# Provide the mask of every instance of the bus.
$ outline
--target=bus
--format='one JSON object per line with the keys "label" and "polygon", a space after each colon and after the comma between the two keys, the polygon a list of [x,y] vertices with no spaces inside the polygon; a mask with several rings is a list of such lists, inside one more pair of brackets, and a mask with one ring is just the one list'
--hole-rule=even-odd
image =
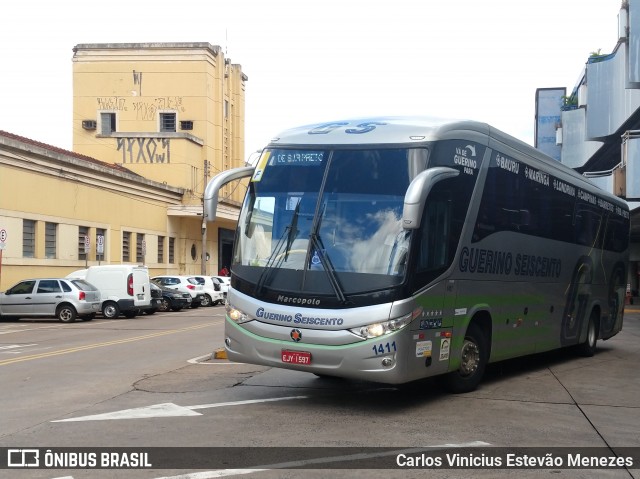
{"label": "bus", "polygon": [[622,329],[627,272],[630,217],[627,202],[596,187],[586,178],[521,141],[484,123],[394,117],[332,122],[295,128],[282,133],[265,147],[256,165],[222,172],[210,181],[205,192],[205,219],[215,220],[220,187],[243,177],[248,186],[237,224],[225,318],[225,349],[229,360],[346,378],[397,385],[435,375],[451,393],[469,392],[477,387],[488,363],[570,346],[585,356],[594,355],[597,339],[608,340]]}

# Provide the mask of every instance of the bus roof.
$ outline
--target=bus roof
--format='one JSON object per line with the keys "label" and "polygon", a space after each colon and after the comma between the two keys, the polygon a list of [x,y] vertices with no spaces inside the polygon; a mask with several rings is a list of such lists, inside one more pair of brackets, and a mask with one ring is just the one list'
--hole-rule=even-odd
{"label": "bus roof", "polygon": [[[463,122],[427,117],[372,117],[370,118],[344,119],[300,126],[283,131],[277,137],[272,139],[269,146],[282,145],[295,145],[308,144],[327,145],[331,144],[340,145],[375,144],[400,144],[413,143],[432,139],[433,132],[441,127],[458,123],[467,123],[476,127],[488,129],[488,125],[475,122]],[[384,124],[385,128],[376,128]]]}
{"label": "bus roof", "polygon": [[629,207],[625,201],[603,190],[574,170],[546,155],[530,145],[485,123],[469,120],[456,120],[431,117],[396,117],[388,116],[337,120],[295,127],[282,132],[270,141],[268,147],[275,148],[285,146],[326,147],[332,145],[350,147],[370,145],[388,146],[395,145],[406,147],[413,144],[417,146],[426,142],[449,139],[468,139],[493,149],[511,149],[517,151],[519,156],[524,155],[532,161],[542,163],[549,168],[563,172],[573,178],[575,182]]}

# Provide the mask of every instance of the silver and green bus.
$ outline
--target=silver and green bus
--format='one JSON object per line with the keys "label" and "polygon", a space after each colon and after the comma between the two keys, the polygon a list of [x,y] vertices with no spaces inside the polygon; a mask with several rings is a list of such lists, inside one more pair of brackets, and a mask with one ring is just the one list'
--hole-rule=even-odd
{"label": "silver and green bus", "polygon": [[205,219],[215,220],[220,186],[244,178],[249,183],[236,230],[225,326],[225,346],[229,360],[333,376],[397,384],[437,375],[451,392],[466,392],[477,387],[488,363],[569,346],[586,355],[594,355],[597,340],[613,337],[622,327],[628,263],[629,211],[626,202],[597,188],[589,180],[528,145],[482,122],[439,122],[426,119],[379,118],[367,120],[333,122],[291,129],[269,142],[255,166],[226,171],[213,178],[205,191]]}

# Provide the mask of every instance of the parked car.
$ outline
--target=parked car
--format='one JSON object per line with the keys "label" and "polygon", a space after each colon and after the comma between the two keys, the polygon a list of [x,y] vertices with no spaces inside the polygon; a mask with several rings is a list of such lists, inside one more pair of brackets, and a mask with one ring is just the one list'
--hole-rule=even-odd
{"label": "parked car", "polygon": [[220,284],[214,281],[211,277],[205,276],[192,276],[198,283],[202,285],[206,298],[206,304],[203,304],[203,306],[212,306],[224,302],[225,296],[221,290]]}
{"label": "parked car", "polygon": [[158,311],[161,304],[162,298],[162,292],[161,288],[157,286],[151,281],[149,282],[150,288],[150,293],[151,299],[149,308],[139,311],[139,314],[145,313],[149,315],[154,314]]}
{"label": "parked car", "polygon": [[202,285],[200,285],[192,276],[172,275],[162,275],[151,278],[152,280],[166,288],[185,293],[189,293],[192,299],[191,308],[198,308],[206,301]]}
{"label": "parked car", "polygon": [[154,310],[164,312],[169,310],[176,311],[180,311],[181,309],[190,307],[192,302],[192,298],[190,293],[182,292],[167,288],[163,286],[159,283],[153,280],[151,282],[152,294],[160,295],[159,305]]}
{"label": "parked car", "polygon": [[230,287],[230,277],[226,276],[212,276],[212,280],[220,285],[220,290],[223,294],[224,298],[226,298],[228,291]]}
{"label": "parked car", "polygon": [[121,314],[128,318],[132,318],[144,310],[151,308],[151,292],[148,268],[144,266],[127,264],[119,264],[115,265],[101,265],[91,266],[87,269],[79,270],[69,274],[66,278],[81,278],[92,284],[100,290],[102,302],[101,309],[103,317],[111,319],[116,318]]}
{"label": "parked car", "polygon": [[0,294],[0,317],[55,317],[64,322],[72,322],[79,318],[91,321],[100,310],[101,302],[101,292],[93,285],[82,279],[52,278],[43,278],[41,279],[27,279],[22,281]]}

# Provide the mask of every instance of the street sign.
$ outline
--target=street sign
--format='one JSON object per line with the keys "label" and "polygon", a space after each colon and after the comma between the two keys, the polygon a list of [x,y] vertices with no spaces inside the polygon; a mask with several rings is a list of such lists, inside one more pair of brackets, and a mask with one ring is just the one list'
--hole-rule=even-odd
{"label": "street sign", "polygon": [[104,253],[104,235],[97,235],[97,253],[101,255]]}
{"label": "street sign", "polygon": [[89,253],[90,249],[90,239],[89,235],[85,235],[84,240],[84,253],[87,254]]}
{"label": "street sign", "polygon": [[7,232],[6,229],[0,229],[0,251],[5,249],[6,245],[7,236]]}

